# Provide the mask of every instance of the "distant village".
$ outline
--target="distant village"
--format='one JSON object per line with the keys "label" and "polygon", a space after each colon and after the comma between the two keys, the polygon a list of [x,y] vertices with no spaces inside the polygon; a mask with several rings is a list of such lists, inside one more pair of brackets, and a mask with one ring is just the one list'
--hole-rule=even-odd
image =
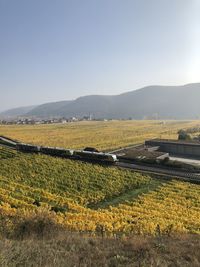
{"label": "distant village", "polygon": [[58,118],[36,118],[8,118],[0,119],[0,124],[3,125],[23,125],[48,124],[62,123],[63,124],[71,122],[84,121],[109,121],[106,119],[95,119],[91,117],[93,116],[84,116],[80,118],[76,117],[64,118],[66,117]]}
{"label": "distant village", "polygon": [[[76,116],[72,117],[25,117],[21,116],[15,117],[6,117],[0,118],[0,124],[3,125],[23,125],[48,124],[63,123],[63,124],[72,122],[85,121],[110,121],[114,119],[108,118],[95,118],[95,116],[91,114],[88,115],[85,115],[81,117]],[[142,120],[161,120],[161,119],[157,113],[147,116],[143,116]],[[133,117],[130,117],[126,118],[118,118],[118,120],[135,120],[135,118]],[[163,125],[166,122],[162,121]]]}

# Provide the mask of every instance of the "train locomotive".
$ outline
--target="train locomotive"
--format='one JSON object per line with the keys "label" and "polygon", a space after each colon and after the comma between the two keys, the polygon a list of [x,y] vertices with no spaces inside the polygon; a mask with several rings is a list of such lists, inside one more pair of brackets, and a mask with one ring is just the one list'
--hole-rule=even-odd
{"label": "train locomotive", "polygon": [[111,154],[107,153],[99,152],[81,151],[74,151],[74,157],[81,160],[94,161],[99,161],[105,163],[114,163],[118,160],[117,159],[116,155]]}
{"label": "train locomotive", "polygon": [[16,147],[16,144],[19,142],[17,141],[4,136],[0,136],[0,144],[12,147]]}

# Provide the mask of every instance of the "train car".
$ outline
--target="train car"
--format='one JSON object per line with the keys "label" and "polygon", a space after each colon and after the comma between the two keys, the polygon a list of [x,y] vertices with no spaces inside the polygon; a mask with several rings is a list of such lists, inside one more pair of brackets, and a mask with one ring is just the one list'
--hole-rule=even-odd
{"label": "train car", "polygon": [[21,143],[17,143],[16,145],[16,149],[23,152],[36,153],[40,152],[40,146],[38,146],[27,144]]}
{"label": "train car", "polygon": [[41,147],[40,150],[41,153],[54,156],[63,157],[69,157],[73,156],[73,150],[61,148],[55,147]]}
{"label": "train car", "polygon": [[100,152],[96,152],[82,151],[74,151],[74,157],[78,159],[92,161],[107,163],[115,163],[117,160],[117,156],[112,154]]}
{"label": "train car", "polygon": [[7,146],[16,147],[16,144],[19,143],[15,140],[8,138],[4,136],[0,136],[0,144],[7,145]]}

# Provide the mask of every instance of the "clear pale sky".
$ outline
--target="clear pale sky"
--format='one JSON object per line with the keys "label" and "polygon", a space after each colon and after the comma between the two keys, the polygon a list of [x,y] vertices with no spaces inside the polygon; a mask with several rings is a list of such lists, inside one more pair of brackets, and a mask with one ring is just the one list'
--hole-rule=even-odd
{"label": "clear pale sky", "polygon": [[55,0],[0,0],[0,110],[16,107],[53,101],[73,99],[79,96],[91,94],[117,94],[136,89],[148,85],[158,84],[167,85],[181,85],[187,83],[200,82],[200,0]]}

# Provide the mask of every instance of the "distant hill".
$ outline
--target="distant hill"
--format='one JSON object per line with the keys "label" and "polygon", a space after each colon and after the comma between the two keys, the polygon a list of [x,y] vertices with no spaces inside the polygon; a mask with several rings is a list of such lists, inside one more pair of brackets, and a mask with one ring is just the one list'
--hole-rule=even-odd
{"label": "distant hill", "polygon": [[0,113],[0,118],[6,118],[13,117],[11,118],[16,117],[23,116],[29,112],[33,109],[37,107],[35,106],[28,106],[26,107],[22,107],[11,109],[5,111]]}
{"label": "distant hill", "polygon": [[58,101],[60,102],[55,102],[43,104],[36,107],[28,112],[27,113],[26,115],[29,116],[43,117],[47,117],[60,116],[61,112],[62,114],[61,110],[65,109],[65,107],[73,101]]}
{"label": "distant hill", "polygon": [[28,116],[36,116],[40,117],[57,116],[63,116],[68,117],[77,116],[79,117],[91,115],[97,119],[103,118],[112,119],[126,119],[130,118],[135,119],[153,118],[168,119],[193,119],[200,118],[200,83],[190,84],[182,86],[150,86],[118,95],[109,96],[103,95],[93,95],[81,97],[71,101],[64,101],[46,104],[38,106],[30,110],[25,114]]}

